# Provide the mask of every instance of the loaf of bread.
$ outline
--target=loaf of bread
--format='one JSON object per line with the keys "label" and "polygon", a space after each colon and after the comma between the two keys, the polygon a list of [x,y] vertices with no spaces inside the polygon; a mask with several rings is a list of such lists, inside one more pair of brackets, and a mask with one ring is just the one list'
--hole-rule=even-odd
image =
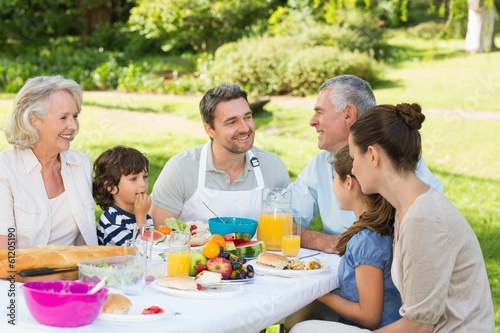
{"label": "loaf of bread", "polygon": [[45,268],[52,268],[56,269],[67,268],[67,269],[76,268],[78,262],[90,260],[123,255],[132,253],[133,249],[120,246],[40,246],[16,250],[13,262],[14,267],[12,268],[8,260],[8,250],[0,250],[0,278],[8,278],[12,273],[7,272],[19,272],[23,270]]}

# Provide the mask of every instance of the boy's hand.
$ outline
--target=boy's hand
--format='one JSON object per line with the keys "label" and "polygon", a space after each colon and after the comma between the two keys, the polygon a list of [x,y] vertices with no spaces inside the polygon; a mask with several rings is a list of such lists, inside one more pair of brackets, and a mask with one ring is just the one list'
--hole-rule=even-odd
{"label": "boy's hand", "polygon": [[151,198],[147,193],[138,193],[140,194],[136,194],[134,205],[134,211],[136,218],[136,223],[139,224],[146,224],[146,216],[150,208],[152,203]]}

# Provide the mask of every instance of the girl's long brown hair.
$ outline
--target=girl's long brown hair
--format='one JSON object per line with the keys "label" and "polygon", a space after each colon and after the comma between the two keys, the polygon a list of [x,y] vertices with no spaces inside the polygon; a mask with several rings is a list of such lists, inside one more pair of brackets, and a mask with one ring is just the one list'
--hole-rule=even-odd
{"label": "girl's long brown hair", "polygon": [[[336,249],[340,255],[344,255],[348,241],[357,233],[366,228],[384,235],[392,235],[394,232],[393,222],[394,224],[394,209],[385,198],[378,194],[365,195],[370,208],[362,214],[359,218],[353,225],[340,235],[336,245]],[[336,154],[333,163],[335,171],[343,183],[349,174],[356,181],[358,180],[351,174],[352,166],[352,159],[349,154],[349,147],[345,146]]]}

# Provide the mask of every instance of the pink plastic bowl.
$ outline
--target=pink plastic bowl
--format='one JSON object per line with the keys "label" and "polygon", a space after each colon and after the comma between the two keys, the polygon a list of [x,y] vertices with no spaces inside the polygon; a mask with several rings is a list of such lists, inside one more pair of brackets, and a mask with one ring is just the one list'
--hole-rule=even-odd
{"label": "pink plastic bowl", "polygon": [[78,327],[92,323],[101,311],[105,302],[108,292],[108,288],[103,288],[96,293],[90,295],[86,293],[94,286],[86,283],[75,281],[35,281],[25,283],[22,288],[28,308],[32,315],[39,323],[50,326],[61,327]]}

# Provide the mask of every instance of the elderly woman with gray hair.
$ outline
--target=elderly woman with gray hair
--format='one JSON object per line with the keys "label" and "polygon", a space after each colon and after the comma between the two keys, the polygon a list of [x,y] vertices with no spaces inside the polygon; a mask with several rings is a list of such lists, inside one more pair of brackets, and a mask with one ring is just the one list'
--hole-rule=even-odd
{"label": "elderly woman with gray hair", "polygon": [[91,190],[92,162],[85,154],[70,149],[70,143],[78,132],[79,126],[78,117],[81,111],[82,97],[82,88],[74,81],[58,76],[41,76],[29,79],[16,95],[13,111],[7,122],[6,134],[7,140],[13,146],[0,153],[0,248],[23,248],[42,245],[97,245],[95,217],[95,207]]}

